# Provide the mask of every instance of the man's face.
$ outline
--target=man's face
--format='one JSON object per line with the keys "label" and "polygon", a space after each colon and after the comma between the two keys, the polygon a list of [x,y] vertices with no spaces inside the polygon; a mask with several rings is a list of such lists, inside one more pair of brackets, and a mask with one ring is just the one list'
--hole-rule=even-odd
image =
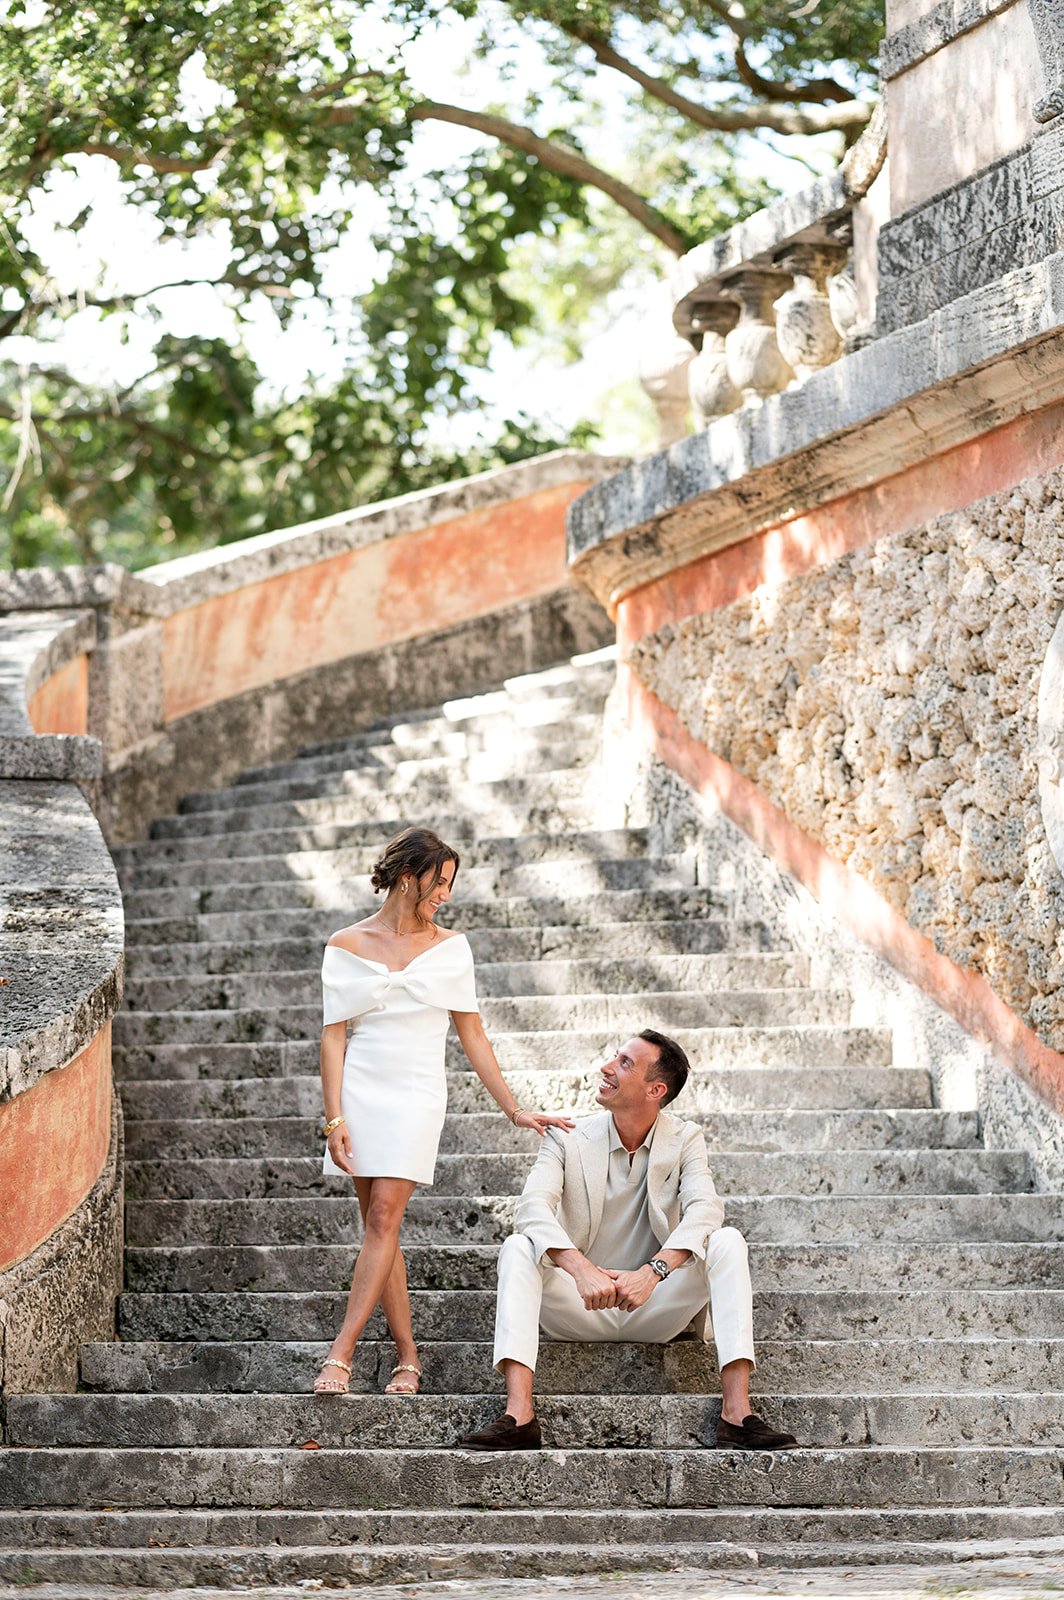
{"label": "man's face", "polygon": [[598,1104],[614,1113],[628,1114],[649,1113],[659,1105],[666,1086],[660,1081],[648,1081],[647,1069],[656,1066],[658,1054],[657,1047],[637,1037],[622,1045],[615,1056],[602,1068],[596,1099]]}

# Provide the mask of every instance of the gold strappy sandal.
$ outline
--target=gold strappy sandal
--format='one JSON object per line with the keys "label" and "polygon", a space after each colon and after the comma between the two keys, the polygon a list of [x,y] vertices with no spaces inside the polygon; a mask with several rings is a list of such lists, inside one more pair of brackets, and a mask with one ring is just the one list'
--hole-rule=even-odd
{"label": "gold strappy sandal", "polygon": [[383,1392],[387,1395],[416,1396],[420,1391],[419,1384],[411,1385],[409,1381],[401,1382],[396,1381],[399,1374],[406,1372],[413,1374],[419,1381],[422,1375],[422,1369],[417,1365],[400,1363],[395,1366],[392,1371],[391,1381],[386,1386]]}
{"label": "gold strappy sandal", "polygon": [[[345,1394],[349,1392],[349,1382],[352,1371],[352,1366],[335,1358],[329,1357],[322,1363],[322,1369],[314,1383],[313,1388],[314,1393],[323,1395],[336,1394]],[[347,1376],[343,1379],[326,1376],[326,1369],[330,1367],[334,1367],[342,1370]]]}

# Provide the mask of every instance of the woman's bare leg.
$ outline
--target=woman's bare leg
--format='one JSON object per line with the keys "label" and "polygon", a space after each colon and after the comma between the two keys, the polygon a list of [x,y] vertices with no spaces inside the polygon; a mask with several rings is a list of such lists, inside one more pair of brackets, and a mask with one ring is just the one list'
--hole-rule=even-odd
{"label": "woman's bare leg", "polygon": [[364,1214],[364,1239],[356,1261],[344,1319],[329,1352],[331,1357],[350,1363],[357,1342],[376,1306],[381,1300],[395,1265],[401,1221],[416,1184],[410,1180],[382,1177],[368,1180],[369,1192]]}
{"label": "woman's bare leg", "polygon": [[[407,1282],[405,1261],[401,1248],[397,1247],[392,1270],[380,1297],[380,1305],[396,1348],[398,1363],[419,1365],[412,1327],[412,1317]],[[372,1186],[376,1180],[356,1178],[354,1182],[364,1223],[367,1214]]]}

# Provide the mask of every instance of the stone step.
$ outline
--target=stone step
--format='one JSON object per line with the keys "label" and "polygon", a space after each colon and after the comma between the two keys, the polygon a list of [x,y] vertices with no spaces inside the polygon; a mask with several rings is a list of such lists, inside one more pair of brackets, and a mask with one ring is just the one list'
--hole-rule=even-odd
{"label": "stone step", "polygon": [[[221,863],[265,857],[276,858],[350,851],[362,870],[369,872],[385,841],[376,830],[366,839],[363,824],[323,825],[176,840],[150,839],[112,847],[112,857],[121,872],[175,868],[213,873]],[[514,866],[544,860],[593,861],[604,858],[642,858],[648,854],[649,832],[646,828],[623,828],[555,834],[525,834],[516,836],[472,837],[466,824],[461,844],[455,843],[463,860],[473,851],[478,865]]]}
{"label": "stone step", "polygon": [[[478,965],[515,963],[535,969],[543,961],[649,959],[661,955],[688,959],[709,955],[769,954],[773,959],[804,963],[805,957],[771,952],[769,931],[763,924],[707,916],[695,921],[625,922],[572,927],[469,928],[468,933]],[[133,982],[156,976],[307,969],[320,972],[323,949],[331,928],[320,939],[315,936],[207,943],[129,944],[126,953],[126,971]]]}
{"label": "stone step", "polygon": [[7,1451],[0,1459],[0,1507],[205,1507],[248,1506],[310,1508],[331,1504],[369,1509],[384,1505],[396,1508],[480,1507],[489,1496],[494,1506],[616,1508],[617,1503],[645,1508],[768,1505],[909,1506],[989,1504],[1059,1506],[1064,1453],[1058,1448],[985,1447],[924,1449],[873,1446],[863,1450],[800,1450],[779,1455],[768,1472],[756,1453],[704,1450],[647,1451],[612,1449],[543,1452],[531,1463],[519,1457],[487,1458],[461,1451],[335,1449],[330,1451],[181,1449],[153,1450],[31,1449]]}
{"label": "stone step", "polygon": [[[394,1600],[397,1585],[442,1580],[451,1594],[460,1583],[553,1579],[570,1590],[575,1557],[570,1544],[488,1544],[476,1523],[487,1514],[473,1511],[467,1531],[474,1543],[456,1539],[431,1547],[380,1544],[338,1548],[334,1545],[166,1549],[39,1549],[30,1568],[22,1551],[0,1550],[0,1582],[8,1575],[19,1592],[29,1582],[39,1600],[127,1600],[127,1586],[170,1592],[180,1600],[230,1600],[234,1593],[252,1592],[281,1600],[302,1600],[309,1589],[326,1588],[358,1600],[379,1592]],[[737,1522],[733,1538],[693,1543],[679,1539],[672,1525],[686,1513],[664,1513],[645,1543],[580,1543],[578,1568],[585,1581],[600,1579],[615,1588],[621,1575],[660,1574],[663,1543],[668,1548],[669,1573],[735,1573],[737,1584],[763,1572],[889,1566],[921,1567],[929,1574],[928,1593],[941,1591],[943,1570],[969,1577],[1000,1557],[1000,1541],[896,1539],[874,1532],[867,1543],[815,1538],[844,1514],[834,1510],[808,1513],[808,1539],[804,1545],[740,1543],[750,1524]],[[1023,1539],[1024,1517],[1040,1508],[1021,1508],[1011,1514],[1008,1551],[1011,1562],[1038,1563],[1051,1574],[1064,1553],[1064,1538]],[[722,1511],[720,1529],[728,1534],[731,1511]],[[875,1510],[868,1515],[889,1523],[890,1513]],[[979,1513],[950,1509],[955,1518]],[[764,1517],[784,1517],[786,1512],[765,1511]],[[480,1586],[462,1592],[485,1594]]]}
{"label": "stone step", "polygon": [[553,667],[504,679],[504,688],[509,699],[520,703],[543,696],[549,697],[574,692],[598,694],[605,698],[614,684],[616,678],[617,646],[612,644],[572,658]]}
{"label": "stone step", "polygon": [[438,832],[448,838],[438,819],[452,807],[460,807],[466,817],[466,833],[472,825],[477,832],[569,831],[598,825],[596,798],[587,794],[589,783],[587,772],[559,770],[483,783],[466,782],[453,786],[449,781],[417,778],[402,790],[362,777],[337,786],[337,793],[321,792],[324,780],[308,796],[253,803],[250,797],[235,804],[155,819],[151,837],[162,838],[214,834],[290,826],[303,822],[335,822],[394,819],[397,805],[409,816],[430,816]]}
{"label": "stone step", "polygon": [[[662,990],[602,995],[592,994],[483,997],[479,1012],[490,1035],[563,1032],[568,1027],[581,1032],[604,1031],[626,1035],[646,1027],[675,1030],[760,1028],[768,1031],[789,1026],[845,1026],[853,1006],[849,992],[784,989],[707,993]],[[114,1019],[112,1034],[115,1047],[155,1042],[163,1033],[174,1042],[239,1042],[245,1039],[304,1039],[321,1035],[321,983],[304,974],[278,974],[270,1005],[240,1005],[240,979],[211,983],[204,998],[236,1001],[223,1009],[121,1011]],[[315,986],[319,991],[316,1001],[304,998]],[[289,1004],[277,1004],[290,995]]]}
{"label": "stone step", "polygon": [[[1064,1290],[922,1290],[886,1291],[754,1292],[754,1325],[757,1341],[861,1339],[1030,1338],[1060,1337],[1064,1326]],[[330,1340],[341,1321],[347,1296],[340,1292],[123,1293],[118,1302],[119,1335],[126,1341]],[[493,1324],[496,1299],[494,1288],[479,1290],[415,1290],[411,1294],[415,1332],[420,1340],[478,1339]],[[367,1329],[367,1339],[385,1339],[387,1330],[378,1310]]]}
{"label": "stone step", "polygon": [[[368,912],[374,907],[367,872],[349,876],[323,859],[315,872],[310,862],[293,871],[279,858],[268,858],[263,868],[274,876],[256,881],[225,871],[216,881],[207,871],[196,875],[200,879],[178,887],[143,887],[127,890],[123,900],[130,921],[227,912],[343,907],[364,902]],[[474,866],[463,870],[458,885],[462,908],[501,897],[595,896],[620,892],[668,892],[691,885],[693,867],[681,859],[665,858],[630,858],[592,863],[548,862],[504,868]]]}
{"label": "stone step", "polygon": [[[6,1409],[6,1442],[9,1447],[71,1447],[127,1449],[292,1447],[311,1439],[324,1449],[437,1449],[443,1450],[499,1412],[499,1385],[466,1396],[425,1393],[415,1405],[405,1405],[381,1394],[352,1394],[333,1405],[311,1394],[128,1394],[27,1395],[9,1397]],[[1064,1394],[987,1390],[971,1392],[895,1393],[884,1390],[814,1394],[774,1393],[758,1385],[758,1408],[805,1445],[832,1449],[873,1445],[969,1445],[1064,1446]],[[699,1394],[545,1395],[536,1402],[546,1448],[595,1450],[607,1447],[650,1451],[698,1448],[715,1443],[720,1401]]]}
{"label": "stone step", "polygon": [[[552,960],[521,962],[477,962],[477,991],[482,999],[539,995],[549,996],[687,990],[713,994],[797,988],[808,980],[809,959],[796,955],[719,955],[626,957],[612,960]],[[313,965],[286,970],[279,966],[246,973],[186,975],[127,980],[124,993],[125,1007],[138,1011],[225,1009],[273,1005],[280,988],[298,1004],[321,1002],[321,954]]]}
{"label": "stone step", "polygon": [[[716,1112],[766,1110],[774,1106],[790,1109],[853,1109],[862,1107],[890,1109],[927,1106],[931,1094],[927,1074],[921,1069],[828,1066],[821,1068],[750,1068],[725,1066],[685,1087],[682,1104],[684,1115],[702,1117]],[[309,1077],[288,1076],[259,1079],[124,1080],[120,1092],[130,1123],[227,1117],[246,1119],[321,1116],[321,1082]],[[563,1075],[544,1070],[533,1073],[512,1070],[503,1062],[512,1091],[520,1103],[583,1114],[595,1111],[593,1088],[582,1075]],[[451,1112],[486,1112],[493,1102],[474,1072],[451,1074],[448,1091]]]}
{"label": "stone step", "polygon": [[[710,1150],[743,1148],[763,1151],[902,1150],[909,1148],[979,1149],[977,1113],[922,1109],[898,1111],[808,1110],[724,1112],[703,1118],[692,1114],[689,1105],[683,1115],[702,1124]],[[130,1164],[151,1157],[174,1161],[204,1159],[248,1159],[256,1157],[315,1157],[320,1170],[320,1114],[299,1117],[193,1117],[153,1121],[126,1121],[126,1156]],[[446,1119],[441,1142],[442,1152],[492,1151],[526,1155],[535,1147],[527,1130],[514,1128],[498,1113],[451,1113]]]}
{"label": "stone step", "polygon": [[[1032,1183],[1028,1152],[982,1151],[853,1151],[774,1154],[725,1152],[714,1155],[710,1168],[720,1194],[765,1195],[981,1194],[1030,1190]],[[292,1197],[325,1192],[351,1195],[348,1177],[323,1177],[319,1138],[314,1140],[315,1153],[297,1157],[170,1159],[160,1150],[161,1159],[129,1161],[126,1166],[126,1202],[150,1199],[239,1199]],[[509,1154],[441,1154],[437,1161],[433,1191],[438,1196],[518,1193],[534,1163],[535,1150]]]}
{"label": "stone step", "polygon": [[[768,1243],[754,1240],[749,1247],[753,1280],[759,1292],[863,1291],[958,1290],[1064,1290],[1064,1248],[1058,1243],[1026,1243],[995,1241],[939,1241],[933,1251],[916,1252],[911,1242],[883,1241]],[[351,1245],[259,1245],[243,1246],[130,1247],[126,1252],[126,1287],[130,1292],[307,1291],[346,1290],[350,1282],[354,1253]],[[497,1246],[493,1244],[407,1244],[403,1244],[410,1286],[415,1289],[494,1289]]]}
{"label": "stone step", "polygon": [[[506,897],[459,903],[448,922],[468,933],[474,945],[479,929],[539,929],[564,923],[575,929],[599,929],[604,924],[628,924],[635,954],[641,953],[638,925],[643,922],[655,923],[729,917],[733,898],[712,889],[689,887],[680,889],[641,891],[609,891],[581,897]],[[338,905],[332,910],[290,910],[213,913],[170,918],[127,919],[127,936],[134,945],[176,941],[247,942],[268,938],[312,937],[322,946],[337,928],[361,919],[379,907],[379,902],[368,898],[359,904]]]}
{"label": "stone step", "polygon": [[[33,1594],[45,1600],[128,1600],[126,1585],[155,1594],[175,1591],[182,1600],[229,1600],[233,1593],[251,1592],[277,1600],[299,1600],[310,1590],[325,1588],[365,1600],[365,1585],[435,1578],[445,1574],[449,1580],[524,1577],[541,1581],[555,1574],[563,1580],[572,1572],[574,1557],[569,1545],[488,1545],[479,1538],[475,1526],[470,1531],[476,1543],[453,1542],[410,1552],[404,1545],[311,1546],[160,1549],[161,1540],[148,1541],[157,1548],[35,1549],[29,1565],[25,1552],[0,1549],[0,1582],[33,1586]],[[579,1562],[580,1572],[614,1579],[618,1571],[656,1571],[661,1557],[636,1545],[581,1547]],[[670,1563],[680,1561],[701,1571],[755,1568],[754,1551],[724,1542],[670,1545]]]}
{"label": "stone step", "polygon": [[[345,903],[370,895],[368,880],[374,862],[364,863],[364,852],[334,851],[282,856],[248,857],[137,870],[134,880],[125,884],[125,900],[130,916],[178,916],[212,910],[289,908],[294,905]],[[603,891],[668,889],[692,884],[694,863],[678,856],[604,858],[594,861],[553,860],[508,866],[477,863],[461,867],[457,883],[459,903],[498,896],[573,894],[593,895]]]}
{"label": "stone step", "polygon": [[505,716],[496,716],[489,725],[471,729],[452,725],[434,729],[411,746],[380,736],[360,744],[349,743],[329,752],[294,757],[271,764],[246,768],[232,782],[232,787],[251,787],[266,782],[310,779],[340,771],[381,769],[394,772],[399,766],[447,762],[465,763],[485,758],[550,762],[551,766],[580,765],[597,751],[601,743],[601,721],[596,715],[587,714],[527,728]]}
{"label": "stone step", "polygon": [[[95,1600],[113,1593],[112,1583],[154,1590],[219,1583],[224,1588],[270,1586],[299,1581],[331,1588],[342,1582],[412,1582],[420,1578],[573,1576],[575,1551],[579,1551],[581,1572],[612,1573],[644,1564],[660,1572],[662,1549],[668,1549],[670,1568],[706,1570],[723,1545],[740,1564],[756,1550],[758,1564],[792,1568],[812,1559],[817,1565],[875,1563],[914,1559],[965,1562],[977,1551],[1000,1556],[1004,1541],[1014,1559],[1034,1550],[1060,1552],[1059,1507],[939,1505],[898,1509],[750,1507],[575,1509],[424,1511],[350,1510],[324,1498],[318,1510],[191,1509],[35,1510],[32,1516],[0,1510],[0,1581],[26,1586],[51,1600]],[[91,1585],[87,1590],[49,1590],[48,1579]]]}
{"label": "stone step", "polygon": [[481,750],[512,749],[547,750],[573,741],[602,742],[602,711],[580,712],[564,702],[541,706],[542,715],[534,722],[525,722],[515,707],[472,717],[430,717],[422,722],[399,722],[332,741],[326,746],[302,751],[285,761],[246,767],[234,782],[257,782],[274,774],[284,777],[316,769],[328,772],[328,762],[378,761],[385,765],[423,755],[468,755]]}
{"label": "stone step", "polygon": [[[690,1104],[693,1090],[704,1088],[703,1073],[784,1061],[792,1069],[860,1066],[897,1072],[900,1086],[911,1073],[916,1081],[927,1083],[927,1073],[890,1065],[893,1041],[889,1029],[834,1025],[679,1027],[659,995],[650,995],[645,1008],[635,1012],[628,1028],[654,1025],[654,1017],[669,1018],[668,1033],[687,1051],[694,1073],[684,1092],[684,1106]],[[239,1019],[264,1015],[260,1012],[213,1012],[171,1013],[160,1017],[120,1012],[114,1019],[115,1049],[127,1078],[137,1071],[139,1062],[157,1061],[156,1051],[197,1049],[206,1052],[246,1048],[255,1052],[248,1059],[265,1059],[270,1046],[285,1046],[284,1062],[286,1074],[311,1076],[318,1067],[321,1014],[317,1008],[313,1025],[301,1031],[278,1010],[271,1021],[290,1032],[260,1037],[251,1031],[241,1037]],[[572,1084],[584,1085],[616,1051],[620,1021],[611,1028],[497,1032],[493,1043],[502,1071],[535,1073],[540,1084],[566,1067]],[[459,1040],[453,1035],[446,1040],[445,1058],[448,1071],[461,1075],[468,1063]],[[184,1038],[175,1039],[175,1018],[184,1020]]]}
{"label": "stone step", "polygon": [[343,762],[314,767],[309,772],[286,776],[279,774],[183,795],[178,805],[178,815],[188,816],[250,806],[255,807],[334,796],[395,797],[410,795],[452,803],[464,786],[516,785],[546,774],[556,781],[565,777],[564,789],[571,794],[579,793],[579,780],[597,754],[597,744],[574,741],[543,750],[497,749],[461,755],[427,753],[407,756],[390,766],[371,761]]}
{"label": "stone step", "polygon": [[[1064,1242],[1064,1205],[1056,1194],[886,1194],[870,1196],[773,1194],[757,1196],[727,1196],[726,1221],[752,1240],[777,1242],[886,1240],[923,1242],[993,1240],[1020,1242]],[[141,1200],[126,1213],[126,1238],[131,1245],[344,1244],[356,1248],[362,1236],[358,1210],[352,1195],[327,1197],[235,1200]],[[512,1232],[513,1195],[441,1196],[416,1191],[403,1216],[403,1238],[412,1242],[498,1242]]]}
{"label": "stone step", "polygon": [[571,724],[579,728],[601,726],[601,707],[606,691],[600,686],[593,687],[581,705],[581,688],[574,683],[565,694],[544,695],[537,700],[516,700],[501,691],[417,711],[406,711],[395,717],[380,719],[362,731],[305,746],[296,753],[296,759],[310,759],[387,742],[398,748],[413,752],[452,737],[496,739],[509,732],[529,734],[542,729],[546,735],[564,733]]}

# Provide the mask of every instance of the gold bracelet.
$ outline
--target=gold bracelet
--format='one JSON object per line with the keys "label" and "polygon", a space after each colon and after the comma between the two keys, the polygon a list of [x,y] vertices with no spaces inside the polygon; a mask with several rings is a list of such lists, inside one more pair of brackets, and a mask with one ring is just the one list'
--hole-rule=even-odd
{"label": "gold bracelet", "polygon": [[325,1123],[321,1130],[322,1136],[327,1137],[339,1126],[345,1123],[346,1119],[342,1114]]}
{"label": "gold bracelet", "polygon": [[507,1115],[515,1127],[517,1125],[516,1120],[517,1116],[521,1114],[523,1109],[516,1104],[512,1112]]}

